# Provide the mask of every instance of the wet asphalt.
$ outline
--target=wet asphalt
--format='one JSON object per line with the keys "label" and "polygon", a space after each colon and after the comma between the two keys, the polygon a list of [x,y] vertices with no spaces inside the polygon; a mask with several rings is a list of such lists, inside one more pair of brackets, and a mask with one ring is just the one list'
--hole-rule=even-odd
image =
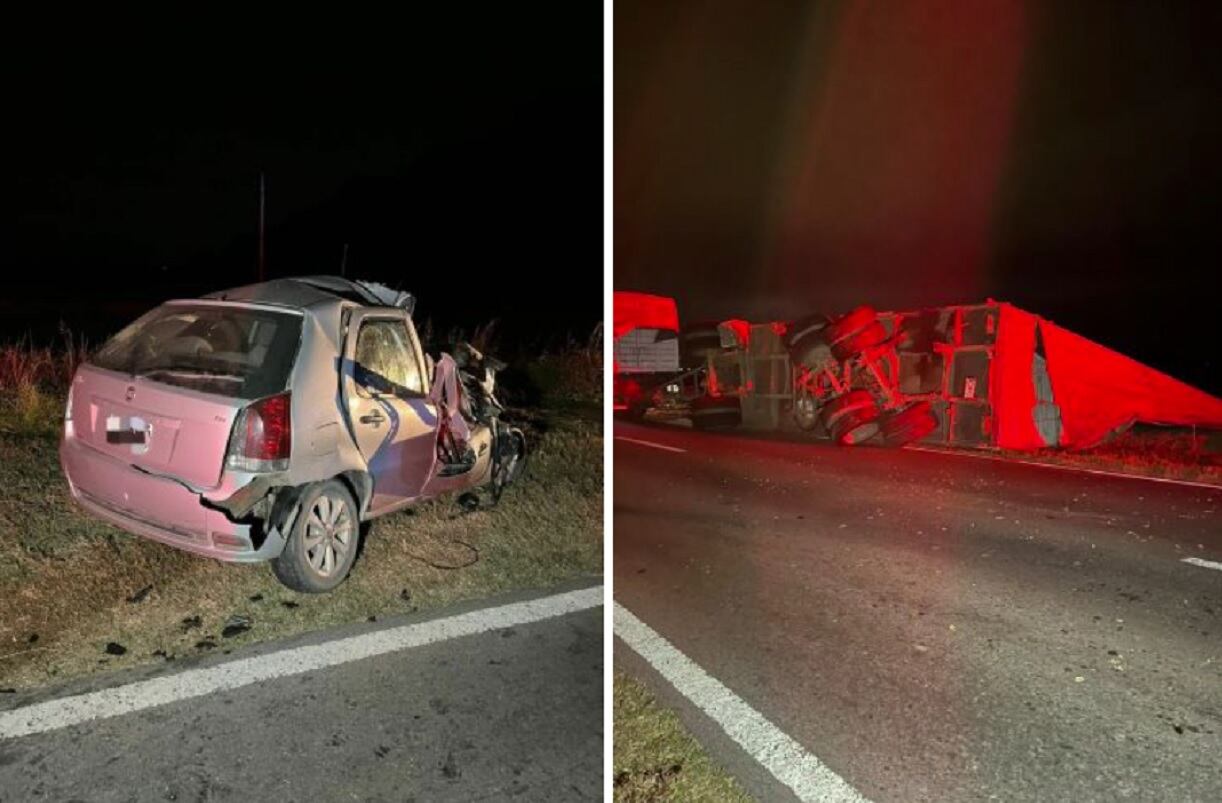
{"label": "wet asphalt", "polygon": [[[598,607],[524,625],[435,643],[102,720],[0,742],[0,801],[204,801],[227,800],[304,801],[594,800],[602,798],[603,754],[603,608]],[[544,594],[536,592],[312,635],[302,639],[235,650],[225,661],[467,611]],[[146,668],[0,700],[4,708],[112,686],[164,673]]]}
{"label": "wet asphalt", "polygon": [[[614,434],[686,449],[675,453],[621,440],[614,441],[614,594],[621,603],[872,800],[1201,800],[1222,800],[1222,573],[1181,562],[1186,556],[1222,562],[1222,490],[1170,485],[905,450],[853,449],[617,423]],[[783,799],[786,791],[618,641],[616,664],[639,676],[674,707],[714,756],[761,799]]]}

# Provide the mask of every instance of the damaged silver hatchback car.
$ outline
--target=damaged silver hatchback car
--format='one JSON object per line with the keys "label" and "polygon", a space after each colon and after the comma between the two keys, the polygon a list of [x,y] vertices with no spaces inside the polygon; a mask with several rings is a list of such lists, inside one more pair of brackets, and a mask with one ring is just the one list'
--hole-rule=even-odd
{"label": "damaged silver hatchback car", "polygon": [[358,552],[362,522],[451,491],[499,494],[519,474],[525,459],[525,440],[520,430],[504,425],[494,391],[495,371],[504,366],[464,345],[435,362],[424,353],[412,322],[412,296],[377,285],[331,276],[276,280],[159,306],[118,333],[75,373],[69,396],[60,455],[73,497],[91,513],[127,531],[201,555],[233,562],[271,561],[275,575],[291,589],[317,593],[334,589],[347,575]]}

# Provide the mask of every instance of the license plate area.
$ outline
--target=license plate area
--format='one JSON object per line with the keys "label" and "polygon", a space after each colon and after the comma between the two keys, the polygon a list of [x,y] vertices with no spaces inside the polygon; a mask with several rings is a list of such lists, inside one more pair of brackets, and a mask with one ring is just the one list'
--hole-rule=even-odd
{"label": "license plate area", "polygon": [[117,445],[128,445],[133,447],[133,451],[140,453],[147,450],[147,441],[151,426],[142,418],[135,416],[130,417],[112,415],[107,417],[106,426],[106,443]]}

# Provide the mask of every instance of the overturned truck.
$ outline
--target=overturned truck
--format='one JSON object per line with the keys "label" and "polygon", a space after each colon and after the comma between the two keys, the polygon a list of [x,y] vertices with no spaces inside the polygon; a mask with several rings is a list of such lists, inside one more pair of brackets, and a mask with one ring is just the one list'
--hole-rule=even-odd
{"label": "overturned truck", "polygon": [[866,305],[840,316],[813,315],[798,320],[755,324],[740,320],[692,324],[680,329],[673,300],[618,291],[615,295],[615,405],[625,416],[690,419],[697,428],[795,429],[830,438],[839,444],[899,446],[914,442],[973,447],[1020,449],[1089,447],[1136,422],[1222,427],[1221,400],[1005,302],[942,306],[905,312],[877,312]]}

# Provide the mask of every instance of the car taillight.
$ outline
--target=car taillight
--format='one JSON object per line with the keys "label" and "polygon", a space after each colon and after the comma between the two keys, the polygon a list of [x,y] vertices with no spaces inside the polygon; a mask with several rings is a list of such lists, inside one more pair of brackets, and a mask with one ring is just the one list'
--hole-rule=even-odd
{"label": "car taillight", "polygon": [[257,401],[244,408],[238,415],[233,428],[228,449],[227,466],[232,469],[253,472],[283,471],[288,469],[291,447],[291,394],[287,392]]}

